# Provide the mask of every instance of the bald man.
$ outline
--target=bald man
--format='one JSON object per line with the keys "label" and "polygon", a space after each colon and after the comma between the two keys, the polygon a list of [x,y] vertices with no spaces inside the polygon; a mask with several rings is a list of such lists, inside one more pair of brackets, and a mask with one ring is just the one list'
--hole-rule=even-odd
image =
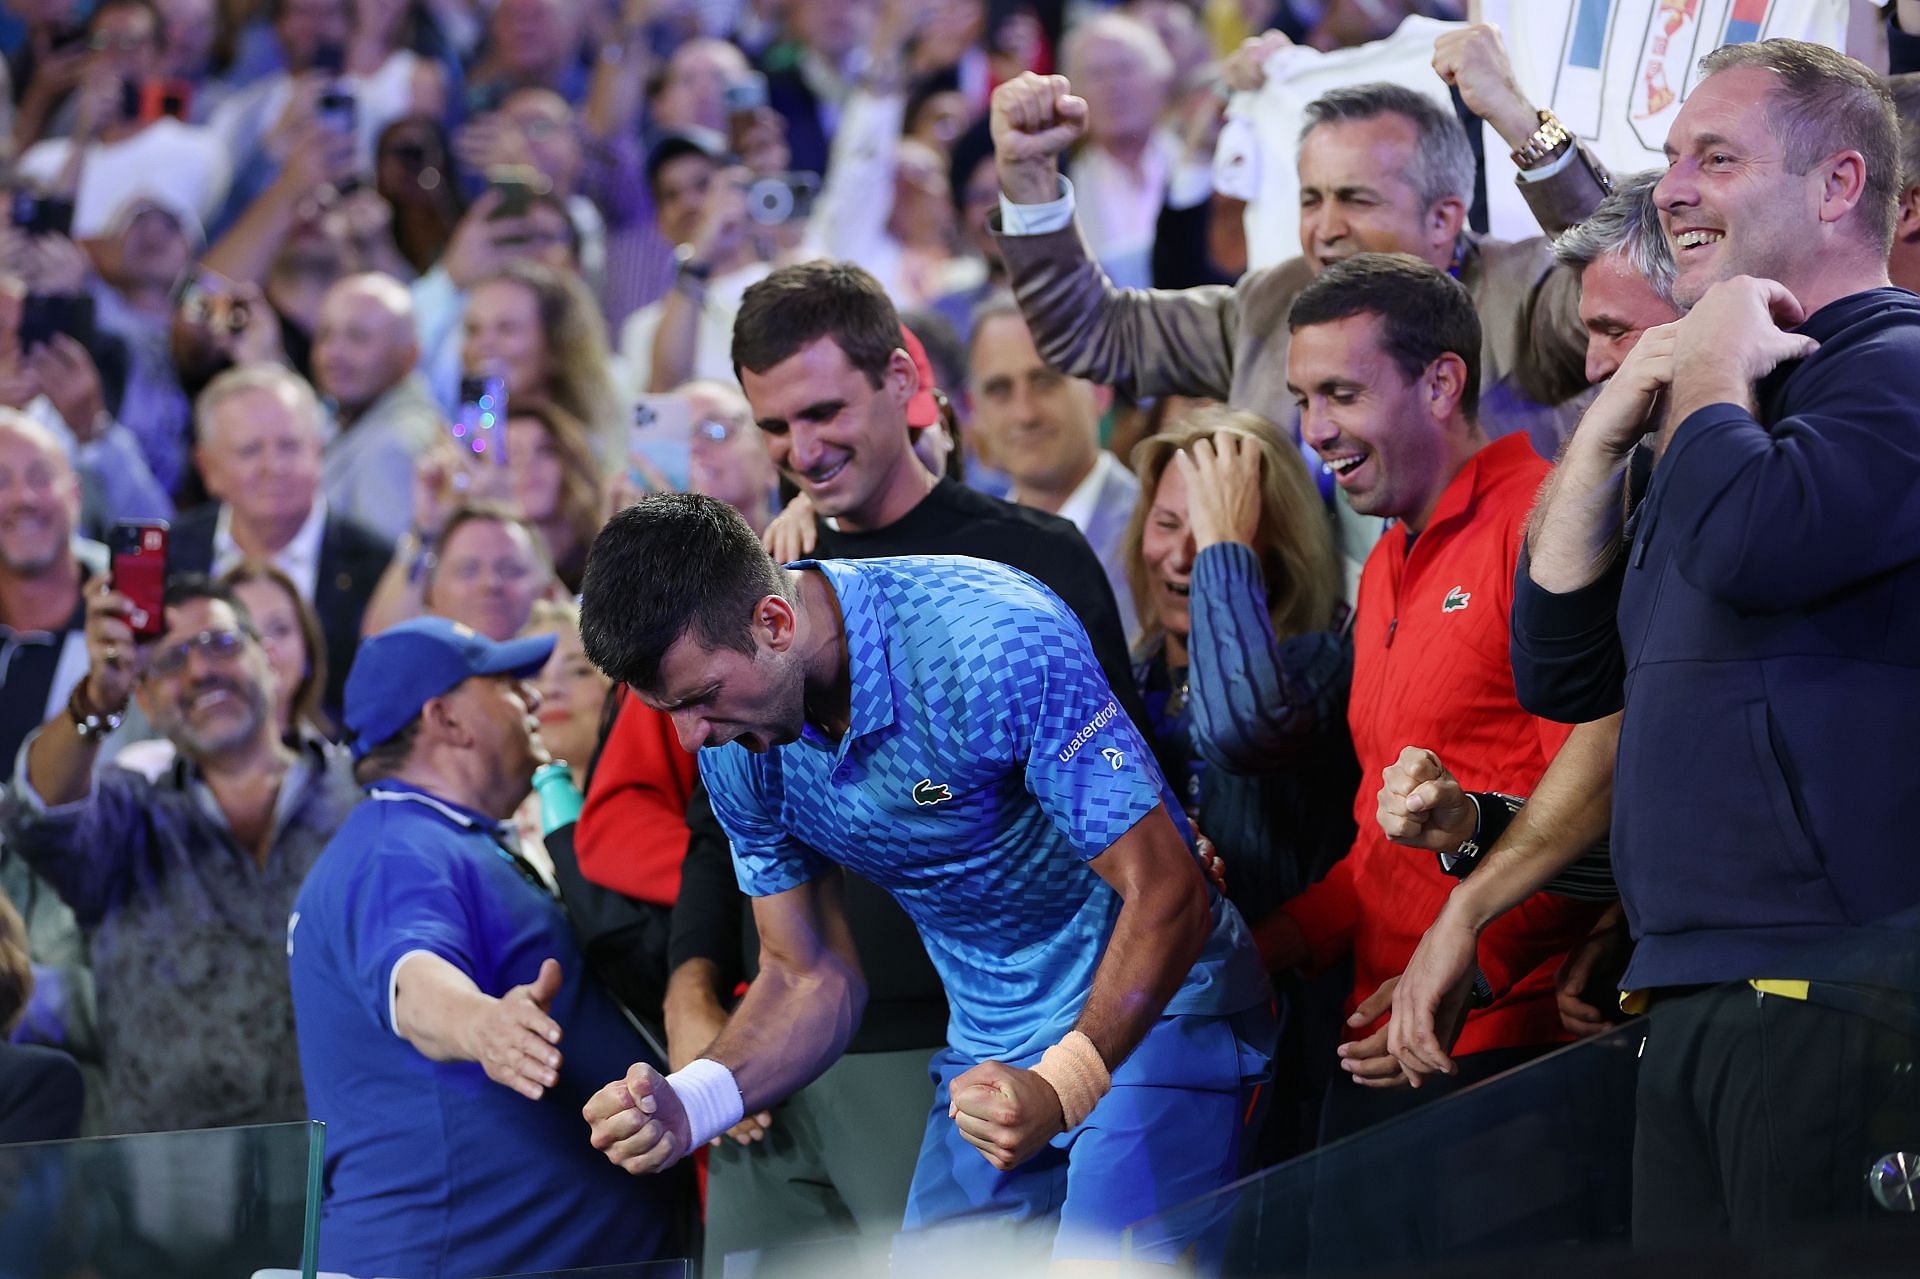
{"label": "bald man", "polygon": [[331,510],[352,516],[392,541],[405,531],[411,517],[414,460],[434,443],[445,425],[424,377],[414,370],[419,355],[411,296],[407,287],[391,276],[368,272],[337,281],[322,301],[313,346],[313,370],[316,387],[333,411],[338,433],[326,444],[320,483]]}

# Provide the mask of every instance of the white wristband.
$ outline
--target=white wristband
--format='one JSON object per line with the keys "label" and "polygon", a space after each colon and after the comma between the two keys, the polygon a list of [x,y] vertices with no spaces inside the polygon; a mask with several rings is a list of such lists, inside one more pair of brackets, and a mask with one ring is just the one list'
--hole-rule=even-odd
{"label": "white wristband", "polygon": [[731,1071],[721,1063],[707,1058],[697,1058],[680,1070],[668,1075],[666,1079],[686,1111],[692,1135],[690,1149],[696,1150],[738,1123],[744,1115],[743,1097]]}

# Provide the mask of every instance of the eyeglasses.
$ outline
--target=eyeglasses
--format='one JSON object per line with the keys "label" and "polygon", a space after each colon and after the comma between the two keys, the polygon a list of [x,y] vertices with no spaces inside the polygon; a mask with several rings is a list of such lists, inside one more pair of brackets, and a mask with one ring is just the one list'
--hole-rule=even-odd
{"label": "eyeglasses", "polygon": [[153,36],[129,34],[117,36],[101,33],[90,37],[87,42],[87,47],[93,52],[99,53],[113,51],[130,53],[140,51],[156,43]]}
{"label": "eyeglasses", "polygon": [[254,637],[251,631],[209,630],[155,652],[148,666],[149,674],[161,678],[171,678],[180,674],[187,666],[190,655],[196,651],[209,660],[224,664],[234,661],[240,653],[247,638]]}

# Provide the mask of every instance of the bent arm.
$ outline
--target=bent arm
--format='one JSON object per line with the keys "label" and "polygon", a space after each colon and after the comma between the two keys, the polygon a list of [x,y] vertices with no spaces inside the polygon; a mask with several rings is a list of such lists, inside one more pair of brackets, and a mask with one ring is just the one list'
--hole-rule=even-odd
{"label": "bent arm", "polygon": [[1203,875],[1163,805],[1151,812],[1087,865],[1118,893],[1123,903],[1075,1028],[1093,1043],[1110,1071],[1118,1067],[1140,1043],[1178,989],[1204,947],[1212,922]]}
{"label": "bent arm", "polygon": [[844,913],[841,877],[837,869],[794,888],[754,900],[754,919],[761,938],[760,970],[724,1029],[702,1055],[729,1068],[748,1113],[768,1108],[819,1076],[843,1052],[861,1018],[867,990]]}
{"label": "bent arm", "polygon": [[1122,390],[1136,399],[1173,393],[1226,399],[1231,388],[1239,309],[1238,289],[1213,285],[1185,290],[1124,290],[1116,287],[1095,262],[1076,226],[1035,235],[1006,234],[996,213],[990,217],[1013,289],[1038,348],[1051,367]]}
{"label": "bent arm", "polygon": [[1343,635],[1327,632],[1297,636],[1282,644],[1274,636],[1257,554],[1243,543],[1223,542],[1204,548],[1195,560],[1192,575],[1192,632],[1189,649],[1196,746],[1208,763],[1240,775],[1281,773],[1295,766],[1301,752],[1343,716],[1352,667],[1351,646]]}

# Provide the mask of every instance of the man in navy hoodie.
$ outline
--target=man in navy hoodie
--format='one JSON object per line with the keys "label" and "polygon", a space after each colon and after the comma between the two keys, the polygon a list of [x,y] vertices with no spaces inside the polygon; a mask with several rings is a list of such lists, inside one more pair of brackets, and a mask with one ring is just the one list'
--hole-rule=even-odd
{"label": "man in navy hoodie", "polygon": [[[1920,709],[1920,355],[1920,297],[1889,287],[1886,266],[1898,185],[1897,130],[1889,94],[1864,66],[1817,46],[1776,39],[1716,50],[1668,135],[1669,170],[1654,195],[1679,269],[1673,291],[1687,318],[1649,331],[1592,408],[1544,496],[1515,598],[1515,683],[1532,711],[1589,721],[1624,707],[1613,802],[1613,864],[1638,947],[1622,986],[1652,1007],[1640,1068],[1635,1161],[1635,1236],[1649,1242],[1691,1239],[1715,1229],[1761,1239],[1812,1221],[1860,1220],[1872,1206],[1881,1156],[1920,1142],[1920,1090],[1910,1066],[1920,1048],[1920,863],[1907,844],[1919,785],[1903,750]],[[1407,1017],[1390,1042],[1411,1072],[1447,1069],[1430,1017]],[[1645,436],[1659,458],[1648,493],[1622,525],[1628,456]],[[1482,866],[1523,893],[1553,858],[1519,856]],[[1401,989],[1428,979],[1418,954]]]}

